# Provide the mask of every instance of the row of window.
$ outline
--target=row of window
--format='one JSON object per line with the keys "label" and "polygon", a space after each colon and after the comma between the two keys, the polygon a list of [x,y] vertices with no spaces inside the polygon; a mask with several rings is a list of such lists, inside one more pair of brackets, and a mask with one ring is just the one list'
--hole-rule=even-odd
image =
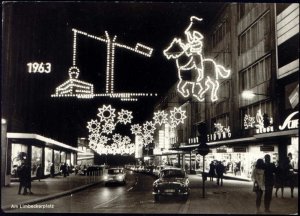
{"label": "row of window", "polygon": [[238,9],[238,18],[241,19],[247,14],[255,7],[260,3],[240,3],[242,4],[238,4],[237,11]]}
{"label": "row of window", "polygon": [[244,91],[244,90],[253,88],[258,85],[271,79],[271,55],[268,55],[256,63],[250,66],[244,70],[239,73],[240,85],[240,92]]}
{"label": "row of window", "polygon": [[224,22],[221,23],[214,32],[211,37],[212,48],[216,46],[220,41],[222,41],[225,36],[229,31],[230,33],[230,24],[228,19],[225,19]]}
{"label": "row of window", "polygon": [[250,27],[238,37],[239,43],[239,55],[240,55],[257,45],[257,44],[265,38],[270,38],[270,12],[268,11],[261,17]]}

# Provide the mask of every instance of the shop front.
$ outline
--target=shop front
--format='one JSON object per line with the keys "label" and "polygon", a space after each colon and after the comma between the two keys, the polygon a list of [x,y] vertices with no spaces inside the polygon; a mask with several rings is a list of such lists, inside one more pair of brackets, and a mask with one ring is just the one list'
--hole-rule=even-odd
{"label": "shop front", "polygon": [[17,168],[19,167],[22,161],[24,161],[30,166],[31,170],[31,177],[34,178],[36,177],[37,169],[39,166],[42,168],[44,177],[50,176],[51,172],[51,167],[53,164],[54,172],[54,176],[60,172],[60,166],[62,163],[66,163],[70,166],[76,163],[76,157],[78,149],[51,139],[36,134],[18,133],[7,133],[8,145],[8,154],[7,169],[6,167],[7,173],[11,175],[11,181],[15,181],[18,180]]}

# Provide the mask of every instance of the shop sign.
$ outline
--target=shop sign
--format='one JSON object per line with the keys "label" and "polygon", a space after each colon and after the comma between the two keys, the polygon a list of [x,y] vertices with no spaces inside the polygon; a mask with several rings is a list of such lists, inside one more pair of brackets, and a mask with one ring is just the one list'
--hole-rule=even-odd
{"label": "shop sign", "polygon": [[246,147],[234,147],[233,150],[235,152],[246,152]]}
{"label": "shop sign", "polygon": [[214,123],[215,129],[216,131],[212,134],[208,134],[208,141],[212,141],[224,139],[231,138],[231,133],[229,125],[228,127],[226,127],[222,126],[221,123]]}
{"label": "shop sign", "polygon": [[274,146],[260,146],[260,151],[267,152],[268,151],[272,151],[270,152],[274,151]]}
{"label": "shop sign", "polygon": [[287,128],[288,129],[293,129],[298,128],[299,120],[300,119],[292,119],[297,113],[298,115],[298,111],[291,113],[285,120],[283,124],[279,126],[279,130],[283,130]]}

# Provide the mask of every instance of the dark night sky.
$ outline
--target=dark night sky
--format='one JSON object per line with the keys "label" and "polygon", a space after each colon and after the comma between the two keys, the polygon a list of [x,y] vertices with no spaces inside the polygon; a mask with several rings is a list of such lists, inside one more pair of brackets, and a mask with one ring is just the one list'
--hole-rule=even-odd
{"label": "dark night sky", "polygon": [[[223,3],[110,3],[96,2],[92,3],[33,2],[20,2],[4,4],[4,51],[4,61],[5,69],[3,73],[4,80],[9,80],[3,86],[3,103],[7,110],[16,105],[26,117],[22,117],[26,122],[26,132],[33,132],[46,135],[50,137],[75,146],[77,137],[87,136],[86,122],[92,118],[96,118],[98,112],[97,108],[105,104],[110,104],[119,111],[123,108],[133,110],[134,123],[141,123],[152,118],[154,104],[177,80],[177,73],[174,61],[168,61],[163,55],[163,49],[167,47],[174,37],[184,38],[184,31],[189,23],[189,18],[193,15],[204,18],[200,31],[204,32],[205,28]],[[75,98],[51,98],[50,95],[54,93],[56,87],[68,79],[68,68],[72,66],[72,48],[73,38],[72,27],[104,38],[105,30],[111,35],[117,35],[117,42],[133,47],[138,42],[154,48],[152,57],[148,58],[129,51],[120,49],[116,49],[115,72],[115,92],[155,92],[160,95],[156,98],[141,98],[136,102],[122,102],[118,99],[96,98],[89,100],[79,100]],[[95,84],[95,93],[104,93],[106,62],[106,44],[78,35],[77,48],[77,65],[81,71],[79,79]],[[27,69],[27,62],[51,62],[52,70],[50,74],[28,74]],[[10,95],[17,95],[18,104],[11,104]],[[12,113],[3,113],[7,115]]]}

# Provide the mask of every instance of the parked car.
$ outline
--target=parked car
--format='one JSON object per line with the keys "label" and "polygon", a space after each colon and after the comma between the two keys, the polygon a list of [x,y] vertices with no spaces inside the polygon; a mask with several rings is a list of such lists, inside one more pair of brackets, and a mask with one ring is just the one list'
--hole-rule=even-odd
{"label": "parked car", "polygon": [[104,181],[106,186],[109,183],[119,183],[125,185],[126,183],[126,174],[123,168],[110,168],[106,170],[108,171],[104,173]]}
{"label": "parked car", "polygon": [[154,201],[159,201],[160,196],[180,196],[185,200],[187,200],[190,193],[189,182],[186,172],[182,169],[180,168],[168,167],[170,168],[165,168],[160,171],[159,177],[160,178],[153,182],[153,189]]}

